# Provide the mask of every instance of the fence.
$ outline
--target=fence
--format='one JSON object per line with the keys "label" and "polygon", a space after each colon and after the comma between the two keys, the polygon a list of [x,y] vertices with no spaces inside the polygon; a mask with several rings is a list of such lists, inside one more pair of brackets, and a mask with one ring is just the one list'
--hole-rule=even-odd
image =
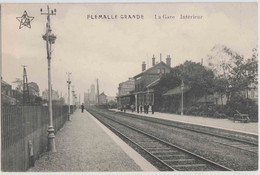
{"label": "fence", "polygon": [[[30,166],[30,158],[31,158],[29,150],[29,142],[33,143],[32,144],[33,152],[33,161],[39,158],[39,156],[47,150],[47,135],[48,137],[47,128],[49,124],[48,106],[2,106],[1,111],[1,167],[2,171],[26,171]],[[68,106],[53,106],[53,122],[55,133],[62,127],[67,120]],[[75,106],[71,106],[71,112],[73,113],[75,109]]]}

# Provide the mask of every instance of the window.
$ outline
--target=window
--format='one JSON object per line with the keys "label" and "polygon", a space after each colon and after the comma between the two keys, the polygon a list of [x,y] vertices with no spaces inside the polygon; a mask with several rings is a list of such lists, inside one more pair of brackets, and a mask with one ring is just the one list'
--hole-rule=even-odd
{"label": "window", "polygon": [[163,68],[162,71],[163,74],[165,74],[165,68]]}
{"label": "window", "polygon": [[157,70],[157,73],[161,73],[161,71],[159,67]]}

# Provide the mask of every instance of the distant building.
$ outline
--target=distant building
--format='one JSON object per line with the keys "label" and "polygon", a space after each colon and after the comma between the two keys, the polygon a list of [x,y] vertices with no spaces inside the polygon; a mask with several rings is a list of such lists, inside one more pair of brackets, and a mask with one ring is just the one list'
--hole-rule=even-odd
{"label": "distant building", "polygon": [[89,99],[90,97],[90,103],[92,104],[96,104],[96,97],[95,90],[95,86],[93,83],[90,88],[90,94]]}
{"label": "distant building", "polygon": [[106,104],[108,102],[107,99],[107,95],[103,94],[105,93],[103,91],[99,96],[99,103],[102,104]]}
{"label": "distant building", "polygon": [[134,90],[135,88],[135,82],[134,78],[129,78],[128,80],[119,84],[118,91],[118,96],[122,96],[130,94],[130,92]]}
{"label": "distant building", "polygon": [[90,100],[89,97],[89,93],[84,93],[84,103],[85,105],[89,105]]}
{"label": "distant building", "polygon": [[107,96],[107,100],[108,102],[113,101],[115,102],[116,98],[115,96]]}
{"label": "distant building", "polygon": [[128,80],[123,82],[119,84],[117,96],[118,109],[119,108],[121,107],[119,106],[123,106],[121,105],[127,103],[128,100],[129,102],[131,97],[130,94],[131,92],[135,90],[135,82],[134,78],[129,78]]}
{"label": "distant building", "polygon": [[3,94],[8,96],[12,96],[12,86],[3,80],[1,78],[1,94]]}
{"label": "distant building", "polygon": [[2,80],[2,77],[1,80],[1,101],[2,105],[15,105],[16,103],[16,99],[12,97],[13,93],[12,92],[12,86],[6,82]]}

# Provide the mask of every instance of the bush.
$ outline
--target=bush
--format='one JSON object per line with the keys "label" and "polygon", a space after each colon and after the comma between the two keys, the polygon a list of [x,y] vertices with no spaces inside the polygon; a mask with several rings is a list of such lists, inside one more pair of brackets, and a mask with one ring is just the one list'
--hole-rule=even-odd
{"label": "bush", "polygon": [[258,104],[252,100],[250,99],[248,99],[248,108],[247,105],[247,99],[239,95],[236,95],[231,98],[229,103],[227,105],[225,110],[225,114],[226,114],[231,117],[234,117],[232,116],[238,112],[236,111],[238,111],[243,114],[249,114],[249,117],[251,121],[258,121]]}

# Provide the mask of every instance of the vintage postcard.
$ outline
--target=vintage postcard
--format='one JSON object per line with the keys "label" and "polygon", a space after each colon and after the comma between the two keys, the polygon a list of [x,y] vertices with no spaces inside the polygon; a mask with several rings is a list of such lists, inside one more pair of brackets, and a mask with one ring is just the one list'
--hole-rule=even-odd
{"label": "vintage postcard", "polygon": [[1,172],[140,172],[151,173],[179,171],[193,173],[231,171],[241,171],[257,175],[259,159],[258,132],[258,2],[189,2],[183,3],[173,2],[127,3],[111,2],[107,3],[33,3],[1,4],[0,36],[1,44]]}

